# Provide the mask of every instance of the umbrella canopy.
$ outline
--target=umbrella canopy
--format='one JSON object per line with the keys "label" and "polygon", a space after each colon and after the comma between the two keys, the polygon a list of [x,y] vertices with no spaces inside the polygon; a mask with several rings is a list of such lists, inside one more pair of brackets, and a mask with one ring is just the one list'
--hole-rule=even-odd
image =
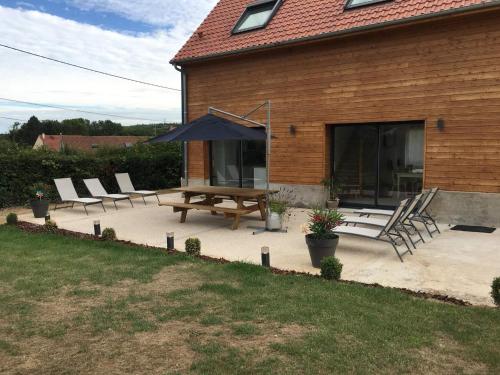
{"label": "umbrella canopy", "polygon": [[180,126],[174,130],[166,134],[153,138],[148,142],[153,143],[177,141],[204,141],[227,140],[266,140],[265,128],[249,128],[238,124],[229,120],[210,114],[208,114],[195,120],[188,124]]}

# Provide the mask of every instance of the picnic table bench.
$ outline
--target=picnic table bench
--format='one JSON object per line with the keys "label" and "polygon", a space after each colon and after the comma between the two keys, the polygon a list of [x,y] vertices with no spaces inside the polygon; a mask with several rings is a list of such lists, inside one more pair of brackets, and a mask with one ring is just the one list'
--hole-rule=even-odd
{"label": "picnic table bench", "polygon": [[[227,217],[232,217],[233,221],[232,230],[238,229],[241,216],[250,214],[259,210],[261,215],[261,220],[265,220],[266,190],[258,189],[225,187],[205,186],[191,186],[171,189],[171,191],[181,192],[184,196],[184,202],[160,202],[159,205],[173,207],[174,212],[181,212],[180,222],[185,223],[188,210],[199,210],[210,211],[213,216],[220,212]],[[237,204],[236,208],[216,206],[224,201],[224,199],[228,199],[232,200]],[[194,197],[205,197],[202,200],[193,202],[190,199]],[[252,202],[253,204],[245,206],[245,202]],[[271,194],[276,191],[270,191]]]}

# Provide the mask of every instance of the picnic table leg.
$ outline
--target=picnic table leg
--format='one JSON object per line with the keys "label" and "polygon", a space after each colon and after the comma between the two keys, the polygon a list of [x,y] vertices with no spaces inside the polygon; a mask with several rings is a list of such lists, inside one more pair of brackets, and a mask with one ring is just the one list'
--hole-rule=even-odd
{"label": "picnic table leg", "polygon": [[[184,209],[181,214],[181,217],[180,221],[181,223],[185,223],[187,215],[187,209]],[[185,193],[185,196],[184,203],[190,203],[191,194]]]}
{"label": "picnic table leg", "polygon": [[[235,214],[232,227],[232,230],[237,230],[239,226],[241,214]],[[240,209],[244,208],[243,202],[244,204],[244,200],[242,197],[238,197],[236,200],[237,204],[237,208]]]}
{"label": "picnic table leg", "polygon": [[[214,200],[214,196],[210,194],[206,194],[207,204],[211,206],[215,205]],[[211,211],[211,215],[217,215],[217,212],[215,211]]]}
{"label": "picnic table leg", "polygon": [[257,199],[259,208],[261,215],[261,220],[265,221],[266,220],[265,216],[266,212],[265,204],[263,198],[264,197],[260,197]]}

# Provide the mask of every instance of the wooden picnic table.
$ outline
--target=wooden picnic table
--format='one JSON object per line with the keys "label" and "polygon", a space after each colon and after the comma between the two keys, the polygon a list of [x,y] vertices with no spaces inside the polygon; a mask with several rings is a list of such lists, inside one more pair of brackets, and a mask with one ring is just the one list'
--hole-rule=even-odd
{"label": "wooden picnic table", "polygon": [[[171,191],[183,192],[184,198],[184,203],[180,202],[160,202],[159,206],[168,206],[173,207],[174,212],[181,212],[180,222],[185,223],[188,210],[193,210],[191,209],[210,211],[213,216],[219,213],[223,213],[227,217],[233,217],[233,221],[232,230],[238,229],[241,216],[250,214],[259,210],[261,215],[261,220],[265,220],[266,208],[266,190],[260,189],[207,186],[199,185],[201,186],[190,186],[171,189]],[[232,200],[237,204],[237,208],[222,207],[217,205],[223,202],[224,199]],[[194,202],[190,200],[195,197],[203,197],[203,199]],[[251,205],[245,205],[245,202],[251,202]],[[274,193],[278,191],[273,190],[268,193]]]}

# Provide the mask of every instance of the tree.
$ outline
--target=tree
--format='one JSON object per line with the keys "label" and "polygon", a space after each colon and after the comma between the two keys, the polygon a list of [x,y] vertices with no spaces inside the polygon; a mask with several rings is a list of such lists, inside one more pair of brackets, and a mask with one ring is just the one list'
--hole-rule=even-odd
{"label": "tree", "polygon": [[98,136],[121,135],[123,126],[119,123],[116,123],[109,120],[103,121],[95,121],[90,123],[89,130],[90,135]]}
{"label": "tree", "polygon": [[11,139],[18,143],[33,146],[39,134],[41,134],[43,129],[42,124],[36,116],[32,116],[29,120],[18,129],[13,128],[13,129],[10,133]]}
{"label": "tree", "polygon": [[89,135],[90,131],[90,121],[86,119],[80,118],[75,119],[69,119],[63,120],[60,124],[60,129],[59,133],[70,135]]}
{"label": "tree", "polygon": [[89,122],[91,121],[82,118],[66,119],[62,121],[54,120],[47,120],[39,121],[37,117],[32,116],[29,121],[21,125],[16,123],[10,133],[10,139],[15,142],[29,146],[33,146],[38,136],[43,133],[50,135],[56,135],[60,134],[71,135],[80,135],[103,136],[122,135],[153,136],[163,134],[179,124],[153,124],[126,126],[109,120]]}

